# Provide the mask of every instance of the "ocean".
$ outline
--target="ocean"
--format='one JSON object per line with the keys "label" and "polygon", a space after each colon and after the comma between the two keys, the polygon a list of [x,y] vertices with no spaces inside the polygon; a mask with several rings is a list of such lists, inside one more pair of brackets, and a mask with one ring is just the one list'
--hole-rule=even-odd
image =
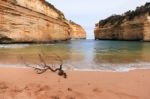
{"label": "ocean", "polygon": [[129,41],[116,41],[86,40],[70,40],[72,41],[68,41],[54,44],[1,44],[0,47],[0,66],[9,67],[7,66],[18,67],[24,67],[28,64],[35,66],[37,65],[41,65],[42,63],[39,57],[40,54],[47,64],[52,65],[52,64],[58,66],[59,64],[60,59],[63,60],[63,68],[69,70],[90,71],[110,71],[119,72],[128,71],[134,69],[146,69],[150,68],[150,44],[149,42]]}

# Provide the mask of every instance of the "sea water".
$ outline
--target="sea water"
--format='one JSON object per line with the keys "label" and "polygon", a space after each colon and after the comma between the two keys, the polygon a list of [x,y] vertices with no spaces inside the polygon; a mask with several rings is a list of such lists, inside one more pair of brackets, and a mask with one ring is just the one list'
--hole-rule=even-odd
{"label": "sea water", "polygon": [[96,40],[98,41],[92,40],[70,40],[72,41],[68,41],[54,44],[1,44],[0,47],[0,66],[17,66],[22,67],[26,65],[24,64],[37,65],[42,64],[41,59],[40,61],[39,55],[41,55],[44,60],[45,60],[47,64],[53,64],[52,60],[58,60],[58,55],[63,61],[63,65],[65,69],[73,70],[94,71],[127,71],[133,69],[145,69],[150,68],[150,43],[148,42],[128,41],[106,41]]}

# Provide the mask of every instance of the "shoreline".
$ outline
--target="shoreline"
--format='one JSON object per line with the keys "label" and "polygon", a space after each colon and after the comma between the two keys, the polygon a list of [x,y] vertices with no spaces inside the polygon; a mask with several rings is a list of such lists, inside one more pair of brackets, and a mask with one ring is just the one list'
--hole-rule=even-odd
{"label": "shoreline", "polygon": [[[102,69],[104,70],[100,69],[85,69],[81,68],[83,69],[75,68],[68,68],[70,69],[63,67],[64,72],[65,71],[69,71],[69,72],[73,71],[78,72],[109,72],[116,73],[114,72],[118,73],[116,72],[120,73],[133,71],[138,70],[150,70],[150,68],[146,67],[148,68],[144,67],[137,67],[139,68],[133,67],[128,68],[130,67],[122,68],[120,68],[112,70],[106,70]],[[3,65],[5,64],[0,64],[0,68],[9,68],[24,69],[33,69],[33,68],[29,66],[28,68],[26,65],[17,64],[9,65],[11,64]],[[35,67],[37,66],[33,65],[31,66],[35,66]]]}
{"label": "shoreline", "polygon": [[127,72],[107,72],[85,71],[66,71],[68,76],[67,80],[57,75],[58,74],[54,73],[48,71],[40,75],[35,73],[33,69],[27,68],[17,68],[3,67],[5,68],[0,67],[0,99],[150,99],[150,94],[149,96],[150,88],[150,81],[149,77],[150,73],[150,69],[140,70],[134,70]]}

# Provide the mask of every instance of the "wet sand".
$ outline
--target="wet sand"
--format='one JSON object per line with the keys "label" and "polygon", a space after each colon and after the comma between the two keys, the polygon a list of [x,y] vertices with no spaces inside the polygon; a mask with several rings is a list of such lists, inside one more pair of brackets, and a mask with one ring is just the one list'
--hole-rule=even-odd
{"label": "wet sand", "polygon": [[0,68],[0,99],[150,99],[150,70],[135,70],[128,72],[117,73],[113,72],[94,72],[72,71],[67,71],[68,77],[69,78],[65,79],[59,76],[55,73],[49,72],[48,71],[45,73],[40,75],[35,73],[33,69],[25,68]]}

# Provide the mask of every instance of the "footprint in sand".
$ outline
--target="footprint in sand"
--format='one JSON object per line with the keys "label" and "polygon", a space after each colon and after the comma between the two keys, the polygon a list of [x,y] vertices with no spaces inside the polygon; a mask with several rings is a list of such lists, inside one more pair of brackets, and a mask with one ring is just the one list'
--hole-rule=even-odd
{"label": "footprint in sand", "polygon": [[0,82],[0,89],[7,89],[8,87],[6,83],[4,82]]}
{"label": "footprint in sand", "polygon": [[139,99],[138,96],[132,95],[125,93],[121,93],[112,91],[108,91],[118,96],[119,98],[124,99]]}
{"label": "footprint in sand", "polygon": [[51,99],[61,99],[57,96],[51,96]]}
{"label": "footprint in sand", "polygon": [[32,84],[30,84],[26,86],[25,89],[27,94],[32,97],[36,97],[36,99],[42,99],[43,96],[45,98],[43,99],[48,99],[50,97],[49,93],[51,89],[48,85]]}
{"label": "footprint in sand", "polygon": [[8,85],[4,82],[0,82],[0,93],[2,93],[6,91],[7,88],[8,90]]}
{"label": "footprint in sand", "polygon": [[[70,91],[69,95],[67,95],[71,97],[66,99],[76,99],[77,98],[78,99],[86,99],[84,94],[78,91],[77,91],[71,90],[73,91]],[[76,98],[74,97],[76,96]]]}
{"label": "footprint in sand", "polygon": [[102,93],[104,91],[97,88],[95,88],[94,87],[93,92]]}
{"label": "footprint in sand", "polygon": [[71,96],[66,96],[66,99],[77,99],[75,97]]}
{"label": "footprint in sand", "polygon": [[74,91],[70,88],[68,88],[67,91]]}

